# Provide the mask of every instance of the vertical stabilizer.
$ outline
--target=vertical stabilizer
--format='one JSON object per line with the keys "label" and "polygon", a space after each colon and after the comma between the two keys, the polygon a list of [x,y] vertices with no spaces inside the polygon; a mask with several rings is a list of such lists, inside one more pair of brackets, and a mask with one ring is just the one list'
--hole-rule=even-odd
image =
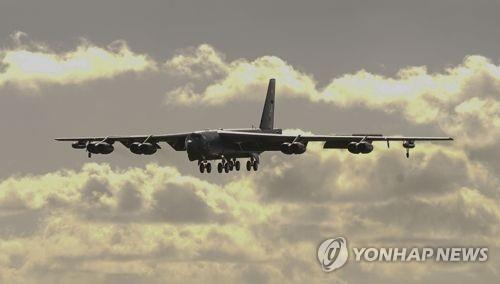
{"label": "vertical stabilizer", "polygon": [[266,98],[262,114],[260,125],[260,129],[264,129],[266,130],[273,129],[274,127],[274,116],[275,94],[275,79],[270,79],[268,87],[267,92]]}

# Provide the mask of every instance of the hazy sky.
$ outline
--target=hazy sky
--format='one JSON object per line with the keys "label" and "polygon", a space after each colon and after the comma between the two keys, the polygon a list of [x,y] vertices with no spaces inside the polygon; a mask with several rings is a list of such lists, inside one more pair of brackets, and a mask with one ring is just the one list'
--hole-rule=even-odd
{"label": "hazy sky", "polygon": [[[0,5],[0,130],[4,138],[0,150],[0,273],[1,283],[107,283],[224,282],[329,282],[357,283],[364,281],[387,283],[445,281],[495,283],[500,269],[498,257],[500,210],[500,155],[495,142],[500,138],[500,22],[498,1],[162,1],[47,1],[1,0]],[[311,147],[305,155],[290,157],[274,153],[263,153],[260,172],[202,175],[184,153],[176,152],[167,145],[154,156],[136,156],[121,146],[111,155],[88,159],[84,153],[52,139],[59,136],[168,133],[219,127],[248,127],[258,124],[268,78],[277,78],[276,126],[319,134],[373,132],[413,135],[451,135],[457,139],[453,144],[419,144],[409,161],[400,146],[379,145],[370,156],[353,156],[348,153]],[[491,259],[486,263],[438,265],[432,262],[405,264],[372,264],[352,262],[338,272],[323,274],[315,258],[315,249],[322,239],[344,235],[352,245],[398,246],[489,246]]]}

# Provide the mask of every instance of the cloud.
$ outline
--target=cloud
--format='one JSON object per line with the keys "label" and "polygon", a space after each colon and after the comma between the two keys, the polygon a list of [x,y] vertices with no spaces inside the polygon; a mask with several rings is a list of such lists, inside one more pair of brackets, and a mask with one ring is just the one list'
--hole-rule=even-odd
{"label": "cloud", "polygon": [[23,33],[18,32],[13,35],[14,47],[0,49],[0,87],[10,85],[20,88],[28,88],[35,89],[45,84],[54,84],[58,85],[77,84],[99,79],[108,79],[124,73],[133,72],[137,73],[156,69],[156,64],[149,56],[132,52],[125,41],[116,41],[105,47],[99,47],[84,39],[72,50],[63,52],[56,52],[42,43],[31,42],[23,45],[22,40],[27,36]]}
{"label": "cloud", "polygon": [[[351,264],[338,274],[328,275],[321,272],[313,254],[318,242],[324,238],[340,235],[347,236],[351,245],[487,245],[494,251],[498,242],[500,211],[498,199],[498,183],[485,177],[491,174],[490,170],[467,158],[463,150],[429,146],[415,151],[413,159],[406,160],[396,148],[363,156],[354,156],[344,151],[325,151],[317,145],[295,159],[272,153],[259,175],[247,175],[215,183],[180,173],[177,169],[150,164],[143,168],[117,169],[104,164],[87,164],[79,171],[62,170],[40,175],[14,176],[0,181],[0,223],[9,229],[0,234],[0,274],[4,282],[33,282],[50,283],[60,279],[84,283],[111,283],[116,280],[131,279],[141,283],[182,282],[186,280],[210,282],[234,282],[257,281],[302,283],[306,280],[316,283],[334,279],[337,283],[361,277],[373,277],[381,282],[401,282],[410,272],[414,280],[446,278],[455,267],[442,267],[432,264],[379,265]],[[493,271],[463,264],[459,271],[490,277]],[[303,181],[293,177],[304,176],[304,168],[314,168]],[[486,265],[494,267],[499,263],[492,258]]]}
{"label": "cloud", "polygon": [[184,75],[191,79],[198,79],[202,76],[211,80],[201,93],[195,92],[195,86],[190,83],[170,91],[167,95],[167,101],[172,103],[189,104],[222,104],[237,98],[252,99],[260,99],[263,87],[270,78],[277,78],[280,88],[280,92],[297,96],[307,96],[310,92],[315,90],[315,83],[311,76],[296,70],[290,65],[278,57],[272,56],[264,56],[251,61],[244,59],[238,59],[230,62],[226,62],[223,55],[210,46],[205,44],[192,51],[185,52],[169,60],[165,65],[171,74]]}
{"label": "cloud", "polygon": [[[350,245],[397,246],[435,245],[452,246],[489,246],[492,256],[498,251],[500,212],[500,181],[496,173],[500,165],[496,159],[495,142],[499,137],[497,121],[498,95],[494,64],[481,57],[471,57],[439,74],[430,74],[422,67],[405,68],[392,78],[361,71],[339,77],[320,90],[312,77],[276,57],[266,56],[253,60],[239,59],[228,62],[222,54],[209,46],[187,50],[164,65],[172,75],[194,79],[190,85],[182,85],[178,95],[172,95],[170,103],[221,104],[233,100],[260,99],[268,77],[278,77],[278,96],[292,96],[346,108],[355,106],[397,113],[416,124],[436,123],[444,133],[455,134],[458,141],[452,145],[426,144],[417,146],[408,160],[396,144],[387,150],[382,143],[369,155],[353,155],[344,150],[323,150],[320,143],[310,143],[306,154],[290,156],[267,152],[262,159],[263,166],[257,175],[233,175],[215,180],[183,173],[176,168],[149,164],[143,168],[133,167],[121,169],[104,164],[87,163],[79,170],[60,170],[38,175],[15,175],[0,181],[0,283],[51,283],[55,282],[94,283],[130,282],[149,283],[222,282],[348,283],[366,280],[387,283],[434,281],[449,279],[456,273],[495,279],[499,264],[493,256],[488,263],[442,266],[431,262],[422,264],[350,264],[335,274],[323,274],[314,256],[318,242],[326,238],[342,235],[347,237]],[[300,130],[286,130],[285,133],[300,133]],[[385,87],[391,92],[382,96]]]}
{"label": "cloud", "polygon": [[[325,86],[320,88],[313,76],[289,64],[284,60],[274,56],[265,56],[250,60],[242,58],[227,62],[222,54],[209,45],[203,45],[192,51],[175,57],[167,63],[170,72],[189,77],[189,82],[167,92],[167,102],[173,104],[202,105],[215,105],[222,104],[235,100],[251,100],[260,99],[269,78],[277,78],[277,95],[282,98],[295,97],[305,98],[314,103],[325,103],[344,108],[363,107],[389,113],[398,113],[411,123],[437,125],[444,133],[458,138],[456,143],[475,149],[495,144],[500,135],[500,67],[485,57],[478,55],[467,56],[461,64],[447,68],[440,73],[430,73],[425,66],[412,66],[403,68],[393,77],[376,74],[363,70],[334,78]],[[211,81],[197,80],[202,73],[208,76],[214,73],[221,75],[213,77]]]}

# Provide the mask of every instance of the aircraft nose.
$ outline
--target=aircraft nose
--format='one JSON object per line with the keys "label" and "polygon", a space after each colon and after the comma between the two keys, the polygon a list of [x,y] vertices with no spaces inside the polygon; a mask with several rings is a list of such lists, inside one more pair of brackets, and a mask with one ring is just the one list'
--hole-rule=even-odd
{"label": "aircraft nose", "polygon": [[194,149],[193,145],[193,141],[191,139],[187,139],[185,143],[186,149],[188,152],[192,151],[193,147]]}

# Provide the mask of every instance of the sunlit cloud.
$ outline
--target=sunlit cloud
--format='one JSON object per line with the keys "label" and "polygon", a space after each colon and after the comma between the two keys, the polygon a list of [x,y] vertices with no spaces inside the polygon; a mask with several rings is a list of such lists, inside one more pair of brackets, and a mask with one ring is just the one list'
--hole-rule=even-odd
{"label": "sunlit cloud", "polygon": [[54,51],[42,43],[32,42],[25,44],[21,42],[26,35],[20,32],[13,34],[14,47],[0,49],[0,87],[10,85],[20,88],[37,88],[45,84],[55,84],[59,85],[72,84],[78,84],[97,79],[108,79],[129,72],[142,72],[156,69],[156,64],[149,56],[132,52],[125,41],[116,41],[105,47],[99,47],[84,39],[80,40],[79,44],[73,50],[62,52]]}
{"label": "sunlit cloud", "polygon": [[[364,70],[351,74],[346,74],[333,79],[325,86],[320,89],[313,76],[274,56],[265,56],[250,60],[242,58],[228,62],[223,55],[208,45],[202,45],[194,51],[175,56],[166,64],[171,72],[190,78],[189,83],[178,87],[166,93],[167,103],[190,105],[213,105],[222,104],[235,100],[255,100],[260,99],[268,78],[277,78],[277,95],[282,98],[293,97],[305,98],[314,103],[328,103],[338,107],[346,108],[363,106],[367,108],[389,113],[398,113],[408,121],[418,124],[435,124],[447,134],[457,138],[457,143],[473,148],[483,147],[495,143],[500,135],[500,67],[487,58],[478,55],[467,56],[461,64],[447,68],[440,73],[430,73],[425,66],[405,67],[392,77],[371,73]],[[197,81],[201,74],[211,75],[215,73],[220,74],[207,83],[203,80]]]}
{"label": "sunlit cloud", "polygon": [[[108,282],[115,276],[150,282],[181,282],[187,278],[206,282],[235,281],[251,281],[256,274],[272,282],[322,282],[333,277],[340,282],[355,277],[356,271],[347,270],[342,274],[330,276],[322,273],[313,255],[318,242],[325,237],[340,234],[346,235],[352,244],[364,242],[399,245],[406,240],[408,245],[444,243],[457,245],[467,238],[467,245],[498,244],[500,205],[497,198],[498,181],[490,177],[495,174],[479,163],[470,161],[462,150],[429,145],[415,151],[411,161],[404,158],[399,149],[380,150],[364,156],[350,154],[345,151],[322,150],[320,144],[313,144],[305,154],[293,159],[287,156],[269,153],[267,164],[258,175],[241,174],[222,182],[213,183],[194,176],[184,174],[175,168],[150,164],[143,168],[114,168],[105,164],[86,163],[81,170],[61,170],[39,175],[14,176],[0,181],[0,246],[3,252],[0,262],[1,280],[8,282],[29,282],[36,278],[38,282],[50,283],[58,279],[78,279],[82,284],[89,281]],[[455,267],[439,267],[429,264],[385,264],[366,267],[361,263],[358,268],[383,279],[395,281],[405,279],[405,270],[418,280],[428,274],[451,273]],[[460,268],[465,273],[479,273],[475,265],[465,265]],[[302,175],[304,168],[315,168],[306,176]],[[492,259],[487,265],[493,267],[498,263]],[[304,133],[297,129],[286,133]]]}

